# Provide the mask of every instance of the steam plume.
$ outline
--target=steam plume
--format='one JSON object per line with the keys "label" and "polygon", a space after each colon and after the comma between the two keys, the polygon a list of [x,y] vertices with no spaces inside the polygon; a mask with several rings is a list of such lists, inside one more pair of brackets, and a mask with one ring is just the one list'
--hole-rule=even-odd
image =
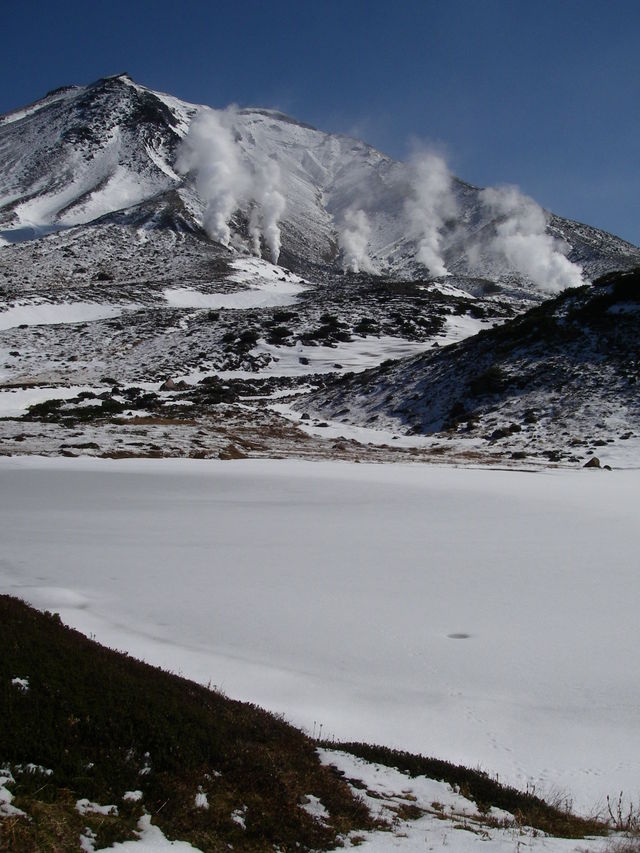
{"label": "steam plume", "polygon": [[442,240],[441,231],[446,221],[456,215],[456,202],[452,189],[451,176],[443,158],[431,152],[422,152],[415,155],[411,163],[413,196],[405,202],[405,213],[408,219],[410,234],[418,243],[417,260],[425,266],[434,277],[449,275],[442,256]]}
{"label": "steam plume", "polygon": [[228,247],[231,241],[230,219],[237,209],[253,201],[249,224],[253,252],[260,256],[261,237],[269,250],[274,263],[278,261],[281,243],[279,223],[286,206],[285,198],[280,188],[281,178],[278,164],[266,158],[251,169],[234,135],[235,108],[231,107],[223,111],[203,109],[192,122],[188,133],[180,146],[175,168],[183,174],[193,173],[198,194],[206,204],[203,223],[208,236]]}
{"label": "steam plume", "polygon": [[281,189],[281,174],[278,164],[270,159],[266,159],[259,166],[254,178],[252,192],[256,204],[252,210],[250,218],[249,227],[254,253],[260,257],[260,241],[261,235],[269,250],[274,263],[278,262],[281,245],[281,232],[278,224],[284,213],[286,201]]}
{"label": "steam plume", "polygon": [[492,251],[503,257],[516,269],[527,276],[540,288],[549,292],[556,292],[583,284],[582,267],[568,260],[566,256],[571,247],[546,233],[547,216],[541,207],[532,199],[524,195],[515,187],[486,188],[480,195],[481,201],[493,214],[503,218],[496,226],[496,234],[491,245]]}
{"label": "steam plume", "polygon": [[339,233],[338,242],[343,254],[343,269],[357,273],[361,272],[372,273],[376,271],[368,255],[367,248],[371,230],[368,218],[363,209],[349,208],[344,214],[342,227]]}
{"label": "steam plume", "polygon": [[249,176],[233,134],[232,123],[235,111],[230,107],[224,111],[204,109],[195,117],[179,150],[176,167],[180,173],[194,172],[197,192],[206,203],[203,223],[207,234],[213,239],[229,247],[231,236],[229,222],[232,215],[246,196],[249,182]]}

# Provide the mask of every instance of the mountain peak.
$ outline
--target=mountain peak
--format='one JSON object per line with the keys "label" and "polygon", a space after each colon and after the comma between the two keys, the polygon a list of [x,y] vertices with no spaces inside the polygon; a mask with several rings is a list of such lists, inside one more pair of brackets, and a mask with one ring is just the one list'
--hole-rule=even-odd
{"label": "mountain peak", "polygon": [[[517,194],[471,187],[453,177],[440,157],[426,156],[412,163],[396,162],[363,142],[319,130],[278,110],[259,107],[210,111],[140,85],[125,71],[99,79],[88,86],[57,89],[39,102],[0,119],[0,145],[8,154],[0,166],[0,236],[10,243],[117,214],[138,223],[141,207],[154,210],[164,224],[178,222],[237,253],[260,254],[276,261],[281,250],[288,264],[303,270],[310,264],[323,269],[408,279],[452,277],[465,290],[469,279],[488,279],[521,291],[556,291],[571,284],[640,262],[640,251],[621,240],[547,214],[531,200]],[[177,199],[180,217],[161,215],[160,210],[175,209]]]}

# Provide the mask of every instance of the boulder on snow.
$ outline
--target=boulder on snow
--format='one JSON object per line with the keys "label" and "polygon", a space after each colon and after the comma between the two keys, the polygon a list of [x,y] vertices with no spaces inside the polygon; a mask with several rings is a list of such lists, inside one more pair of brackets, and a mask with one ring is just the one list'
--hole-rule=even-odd
{"label": "boulder on snow", "polygon": [[183,391],[189,389],[191,386],[183,380],[176,382],[173,379],[169,378],[159,387],[159,391]]}
{"label": "boulder on snow", "polygon": [[594,456],[588,460],[583,467],[586,468],[601,468],[599,457]]}

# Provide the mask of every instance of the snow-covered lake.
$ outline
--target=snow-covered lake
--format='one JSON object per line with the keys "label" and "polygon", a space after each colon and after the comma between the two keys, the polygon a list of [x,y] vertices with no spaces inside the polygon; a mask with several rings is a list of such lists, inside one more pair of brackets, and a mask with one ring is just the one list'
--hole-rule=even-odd
{"label": "snow-covered lake", "polygon": [[384,743],[483,768],[521,786],[530,783],[543,793],[561,789],[573,795],[577,807],[589,810],[608,793],[636,793],[640,770],[640,644],[638,546],[639,471],[552,471],[535,473],[395,465],[378,466],[274,460],[210,461],[166,460],[117,461],[0,459],[0,590],[61,613],[64,620],[106,643],[205,683],[210,680],[231,696],[259,703],[322,735]]}

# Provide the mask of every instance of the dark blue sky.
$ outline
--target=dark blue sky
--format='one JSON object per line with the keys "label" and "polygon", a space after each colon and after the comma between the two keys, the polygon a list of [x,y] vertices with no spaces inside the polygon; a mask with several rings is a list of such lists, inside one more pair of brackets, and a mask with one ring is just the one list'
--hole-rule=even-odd
{"label": "dark blue sky", "polygon": [[219,106],[229,104],[273,106],[326,130],[352,133],[396,157],[404,158],[413,137],[445,149],[454,173],[475,184],[515,183],[552,211],[604,228],[640,244],[640,2],[636,0],[404,0],[275,0],[228,2],[185,0],[111,0],[107,3],[51,0],[37,4],[5,4],[0,17],[0,113],[22,105],[65,83],[84,83],[125,70],[141,83],[189,100]]}

